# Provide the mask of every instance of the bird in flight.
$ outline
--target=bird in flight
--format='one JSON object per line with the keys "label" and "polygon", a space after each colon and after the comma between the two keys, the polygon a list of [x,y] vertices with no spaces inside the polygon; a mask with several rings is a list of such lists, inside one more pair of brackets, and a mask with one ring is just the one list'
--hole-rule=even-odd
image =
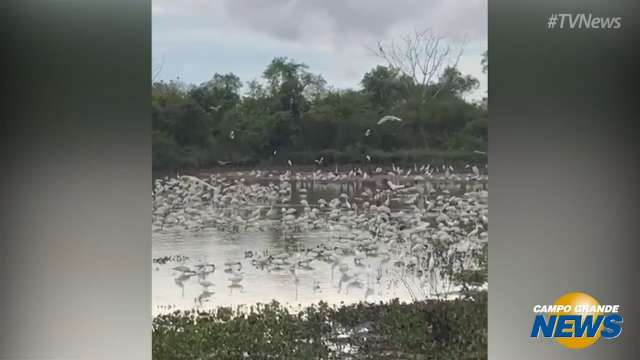
{"label": "bird in flight", "polygon": [[401,118],[391,115],[387,115],[378,120],[377,125],[383,124],[384,123],[388,121],[394,121],[401,122],[402,120]]}

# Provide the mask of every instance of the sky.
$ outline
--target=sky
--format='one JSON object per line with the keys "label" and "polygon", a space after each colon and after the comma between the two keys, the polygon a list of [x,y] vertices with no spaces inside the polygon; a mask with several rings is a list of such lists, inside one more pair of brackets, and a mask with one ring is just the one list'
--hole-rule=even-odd
{"label": "sky", "polygon": [[487,0],[176,0],[152,0],[152,32],[153,67],[158,73],[155,80],[170,80],[178,78],[189,84],[199,84],[212,78],[213,74],[233,72],[244,82],[260,78],[263,71],[274,57],[283,56],[308,65],[311,72],[321,74],[334,89],[359,88],[360,81],[365,73],[384,61],[372,54],[370,49],[375,48],[378,41],[387,41],[417,30],[429,29],[456,42],[466,41],[465,49],[458,65],[459,70],[478,79],[481,85],[469,95],[469,99],[480,99],[486,94],[487,76],[481,72],[481,55],[487,48]]}

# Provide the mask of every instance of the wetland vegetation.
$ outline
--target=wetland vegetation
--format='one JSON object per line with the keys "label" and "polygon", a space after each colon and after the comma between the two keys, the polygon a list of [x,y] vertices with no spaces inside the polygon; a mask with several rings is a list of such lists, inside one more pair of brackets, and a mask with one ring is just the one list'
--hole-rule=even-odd
{"label": "wetland vegetation", "polygon": [[477,79],[459,72],[455,52],[427,30],[405,38],[404,48],[380,43],[376,54],[387,63],[366,71],[357,89],[335,89],[306,65],[286,57],[277,57],[266,66],[261,78],[244,83],[233,73],[217,74],[199,86],[178,80],[154,82],[152,89],[153,169],[159,173],[153,185],[153,358],[158,360],[171,359],[485,359],[487,350],[487,269],[488,221],[487,100],[471,101],[466,95],[478,85]]}
{"label": "wetland vegetation", "polygon": [[[434,165],[473,162],[486,163],[487,135],[487,117],[486,100],[471,102],[464,95],[477,86],[477,79],[461,74],[454,66],[445,69],[439,79],[429,84],[420,84],[396,68],[378,65],[363,76],[360,89],[334,89],[320,75],[312,73],[306,65],[284,57],[273,59],[264,71],[262,79],[243,83],[234,73],[215,74],[210,81],[198,85],[186,84],[179,80],[155,82],[152,87],[153,155],[153,169],[199,168],[226,165],[263,166],[286,165],[289,160],[296,164],[314,164],[322,160],[324,164],[342,163],[366,164],[370,163],[406,165],[428,162]],[[378,124],[379,120],[390,114],[402,121],[387,121]]]}
{"label": "wetland vegetation", "polygon": [[154,301],[156,308],[153,329],[154,359],[248,359],[366,358],[411,359],[484,358],[486,353],[486,304],[488,224],[486,175],[473,165],[456,174],[454,167],[422,165],[404,169],[395,165],[389,169],[375,168],[371,174],[358,168],[346,168],[342,171],[259,170],[163,177],[155,180],[153,222],[154,244]]}

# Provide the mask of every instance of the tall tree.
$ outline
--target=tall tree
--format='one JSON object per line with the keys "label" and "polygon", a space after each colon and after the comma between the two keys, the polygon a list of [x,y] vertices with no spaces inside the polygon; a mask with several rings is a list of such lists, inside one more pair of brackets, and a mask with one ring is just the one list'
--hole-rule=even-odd
{"label": "tall tree", "polygon": [[386,61],[390,68],[396,69],[412,79],[415,84],[425,87],[437,81],[443,70],[448,67],[456,67],[464,49],[464,42],[456,44],[451,40],[434,32],[430,29],[416,30],[415,31],[389,41],[379,41],[373,53]]}
{"label": "tall tree", "polygon": [[373,103],[380,109],[388,110],[399,102],[400,102],[408,96],[410,86],[412,80],[397,69],[380,65],[365,74],[361,82],[363,88],[363,92],[370,97]]}
{"label": "tall tree", "polygon": [[463,76],[457,68],[451,67],[447,67],[444,71],[439,80],[440,87],[445,90],[456,96],[460,96],[478,87],[479,83],[477,79],[476,79],[470,75]]}
{"label": "tall tree", "polygon": [[233,108],[240,102],[240,91],[242,83],[237,75],[231,73],[223,74],[216,73],[210,80],[190,90],[190,97],[198,103],[207,113],[220,113]]}
{"label": "tall tree", "polygon": [[272,146],[290,146],[299,134],[301,129],[302,114],[309,109],[310,100],[324,91],[325,81],[320,75],[310,73],[306,64],[298,63],[285,57],[277,57],[267,67],[263,75],[268,84],[268,91],[274,102],[276,112],[271,119],[271,127],[277,131],[270,131]]}

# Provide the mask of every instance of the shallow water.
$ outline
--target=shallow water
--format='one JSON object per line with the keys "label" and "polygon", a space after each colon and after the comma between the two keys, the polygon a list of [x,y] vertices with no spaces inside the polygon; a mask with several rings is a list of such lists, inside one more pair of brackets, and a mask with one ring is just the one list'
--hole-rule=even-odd
{"label": "shallow water", "polygon": [[[285,267],[280,270],[263,269],[252,264],[252,260],[260,253],[279,254],[290,253],[289,262],[293,263],[304,256],[302,249],[335,242],[341,233],[340,227],[330,231],[324,229],[314,230],[308,229],[296,234],[292,238],[283,233],[278,220],[264,220],[236,233],[230,233],[208,228],[196,232],[184,230],[153,230],[152,257],[156,259],[168,256],[184,256],[184,260],[152,264],[153,314],[181,309],[213,309],[219,306],[251,305],[276,300],[294,307],[316,303],[321,300],[330,304],[351,303],[366,300],[372,302],[397,298],[403,301],[413,300],[406,287],[400,280],[403,271],[390,264],[380,265],[382,259],[378,256],[368,256],[357,266],[352,256],[345,256],[342,261],[359,270],[362,274],[363,287],[359,288],[340,288],[340,271],[330,263],[320,260],[313,260],[308,269],[297,268],[294,275]],[[326,183],[292,181],[292,203],[298,203],[300,198],[299,189],[307,189],[306,199],[313,205],[321,198],[329,200],[345,193],[355,200],[365,187],[380,186],[376,182]],[[438,194],[446,190],[452,194],[461,195],[468,191],[486,190],[486,181],[426,181],[416,186],[423,194],[432,189]],[[200,297],[205,289],[199,282],[198,275],[181,282],[175,281],[181,272],[172,269],[178,265],[194,266],[203,263],[216,264],[216,271],[205,278],[215,284],[208,289],[214,293],[205,298]],[[239,287],[232,287],[224,263],[231,260],[241,262],[243,277]],[[399,199],[392,199],[392,208],[400,208],[404,206]],[[417,279],[406,275],[405,280],[416,285]],[[381,250],[390,251],[394,249],[385,248]]]}

